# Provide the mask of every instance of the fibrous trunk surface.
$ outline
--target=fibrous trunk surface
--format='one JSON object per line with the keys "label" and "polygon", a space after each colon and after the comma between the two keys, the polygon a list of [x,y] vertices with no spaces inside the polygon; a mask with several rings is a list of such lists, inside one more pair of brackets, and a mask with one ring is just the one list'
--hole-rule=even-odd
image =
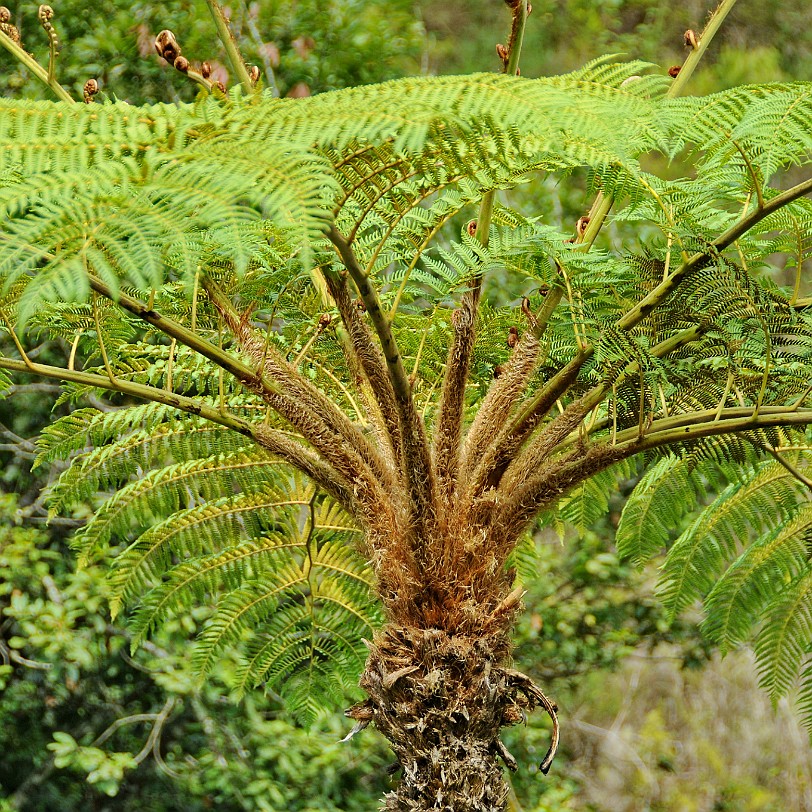
{"label": "fibrous trunk surface", "polygon": [[387,738],[397,758],[402,777],[397,790],[385,796],[383,811],[500,812],[505,809],[508,790],[502,774],[502,761],[515,770],[515,762],[499,739],[500,728],[522,720],[525,708],[532,709],[542,696],[526,677],[502,666],[509,650],[506,636],[470,638],[435,629],[424,630],[389,626],[376,635],[361,683],[369,698],[346,712],[363,726],[370,722]]}

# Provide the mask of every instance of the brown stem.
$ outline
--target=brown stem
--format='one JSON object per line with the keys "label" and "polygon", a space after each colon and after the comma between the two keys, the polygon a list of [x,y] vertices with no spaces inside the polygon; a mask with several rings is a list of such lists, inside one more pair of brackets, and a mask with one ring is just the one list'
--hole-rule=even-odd
{"label": "brown stem", "polygon": [[350,294],[346,279],[340,275],[325,270],[324,274],[330,294],[335,302],[347,332],[348,344],[344,349],[348,364],[353,370],[357,367],[366,378],[375,400],[375,410],[379,415],[392,451],[394,467],[399,470],[402,463],[402,442],[400,424],[394,392],[387,371],[385,359]]}
{"label": "brown stem", "polygon": [[[483,280],[482,273],[476,273],[470,290],[464,295],[460,308],[455,313],[455,327],[453,341],[449,351],[441,398],[438,410],[434,442],[434,454],[443,502],[449,506],[459,472],[459,467],[465,392],[476,334],[476,319],[480,302]],[[508,4],[512,14],[511,30],[504,67],[504,73],[512,76],[518,73],[528,7],[527,0],[510,0]],[[495,197],[495,190],[489,190],[482,198],[473,236],[483,247],[487,247]]]}
{"label": "brown stem", "polygon": [[581,351],[566,365],[548,381],[514,420],[504,426],[483,455],[479,464],[468,482],[466,497],[466,505],[481,495],[484,490],[498,485],[505,471],[520,449],[556,402],[576,379],[587,355]]}
{"label": "brown stem", "polygon": [[435,479],[423,421],[414,404],[410,385],[406,375],[399,349],[386,314],[382,310],[378,294],[349,244],[335,227],[331,226],[327,236],[335,247],[344,265],[357,288],[371,320],[384,356],[397,410],[402,448],[403,467],[412,504],[410,521],[418,532],[415,539],[421,545],[433,535],[435,517]]}
{"label": "brown stem", "polygon": [[474,326],[477,296],[464,296],[461,307],[452,314],[454,335],[449,353],[437,415],[434,437],[433,453],[442,510],[450,508],[457,478],[458,462],[464,412],[464,395],[469,372],[471,352],[475,335]]}
{"label": "brown stem", "polygon": [[108,376],[0,357],[0,368],[15,372],[23,372],[43,377],[121,393],[142,400],[161,403],[187,413],[199,416],[252,438],[259,444],[307,475],[353,514],[357,515],[359,511],[351,482],[341,475],[328,463],[320,459],[305,446],[281,431],[259,425],[231,413],[212,406],[200,400],[171,392],[165,389],[132,382],[119,377],[112,379]]}
{"label": "brown stem", "polygon": [[506,423],[517,401],[522,395],[536,367],[540,348],[540,340],[552,314],[563,296],[563,288],[555,287],[546,294],[543,305],[537,314],[529,314],[531,321],[528,329],[522,337],[500,376],[494,380],[480,406],[466,438],[461,463],[462,477],[467,478],[471,475]]}

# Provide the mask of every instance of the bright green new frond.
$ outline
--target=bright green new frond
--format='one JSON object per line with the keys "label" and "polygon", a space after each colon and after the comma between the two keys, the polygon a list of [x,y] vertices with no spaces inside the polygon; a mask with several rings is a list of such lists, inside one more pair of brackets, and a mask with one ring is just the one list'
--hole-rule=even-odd
{"label": "bright green new frond", "polygon": [[[83,271],[90,270],[116,290],[120,280],[139,290],[158,288],[165,279],[165,246],[173,246],[174,262],[190,278],[199,263],[191,233],[205,227],[230,236],[238,265],[247,263],[234,236],[242,222],[259,212],[289,227],[298,243],[307,245],[322,232],[330,184],[324,160],[304,146],[298,152],[289,140],[257,144],[249,151],[235,148],[214,136],[224,130],[212,121],[206,125],[199,116],[210,116],[219,108],[211,103],[185,107],[138,108],[115,106],[93,107],[3,102],[0,106],[0,146],[19,171],[18,182],[0,186],[0,209],[11,218],[5,231],[8,246],[0,270],[5,288],[36,268],[19,306],[23,322],[42,299],[81,299],[88,293]],[[43,136],[50,136],[54,148],[41,150]]]}
{"label": "bright green new frond", "polygon": [[88,106],[3,99],[0,121],[0,140],[3,144],[5,167],[14,167],[20,176],[59,170],[80,171],[104,164],[111,159],[138,155],[148,147],[167,139],[176,133],[181,139],[182,122],[189,117],[190,107],[163,104],[134,107],[125,103]]}
{"label": "bright green new frond", "polygon": [[658,70],[658,66],[640,60],[618,61],[622,54],[608,54],[593,59],[579,69],[559,77],[553,77],[551,81],[559,82],[564,86],[577,85],[589,87],[593,93],[606,93],[607,98],[614,98],[614,93],[620,92],[630,97],[643,98],[657,98],[664,97],[671,82]]}
{"label": "bright green new frond", "polygon": [[[88,293],[84,273],[89,269],[115,290],[121,282],[141,290],[161,288],[170,266],[188,282],[205,258],[199,233],[206,229],[229,247],[227,254],[238,270],[248,267],[261,247],[239,239],[246,220],[262,214],[287,231],[290,245],[306,249],[317,242],[334,205],[340,227],[350,229],[359,255],[373,273],[397,262],[404,281],[414,272],[416,258],[446,219],[489,188],[513,184],[527,171],[587,165],[600,172],[602,190],[619,194],[634,187],[638,196],[636,155],[661,145],[668,118],[659,115],[666,79],[642,75],[643,63],[615,64],[604,58],[569,76],[531,80],[495,75],[406,79],[294,101],[254,97],[222,105],[212,99],[191,106],[138,108],[105,105],[90,111],[45,104],[5,103],[0,107],[0,146],[12,148],[11,161],[19,170],[0,190],[0,203],[11,217],[7,238],[14,243],[0,269],[6,285],[28,279],[19,307],[23,321],[44,300],[81,299]],[[57,145],[74,145],[41,159],[48,137]]]}
{"label": "bright green new frond", "polygon": [[[591,125],[597,128],[591,142],[611,144],[620,155],[626,155],[628,147],[642,142],[644,132],[654,118],[646,115],[653,108],[649,97],[616,84],[617,74],[609,82],[601,81],[609,69],[594,73],[532,80],[493,74],[402,79],[383,84],[347,89],[302,100],[277,102],[267,116],[258,115],[255,107],[248,106],[234,111],[228,122],[245,129],[246,138],[261,143],[279,136],[280,130],[301,133],[299,139],[340,150],[353,142],[379,143],[393,138],[395,151],[418,154],[432,138],[442,136],[434,129],[472,131],[485,119],[498,129],[512,129],[525,136],[549,138],[553,129],[586,134]],[[606,121],[608,115],[626,131],[621,134]],[[633,138],[624,144],[624,136]]]}
{"label": "bright green new frond", "polygon": [[773,174],[784,166],[808,161],[812,152],[812,139],[809,132],[808,122],[812,113],[812,85],[799,84],[740,87],[726,92],[734,107],[740,107],[737,119],[724,129],[717,130],[715,137],[708,138],[706,118],[704,139],[697,142],[706,153],[704,162],[711,168],[733,162],[738,163],[738,170],[743,175],[749,171],[740,151],[744,152],[752,167],[760,173],[762,183],[768,182]]}

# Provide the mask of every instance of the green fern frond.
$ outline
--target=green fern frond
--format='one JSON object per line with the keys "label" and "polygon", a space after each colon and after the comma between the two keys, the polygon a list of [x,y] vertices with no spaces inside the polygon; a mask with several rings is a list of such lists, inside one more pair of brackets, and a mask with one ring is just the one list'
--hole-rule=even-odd
{"label": "green fern frond", "polygon": [[[258,570],[268,579],[281,584],[267,595],[269,599],[281,591],[306,581],[306,576],[301,568],[287,558],[275,555],[278,551],[298,546],[296,542],[287,539],[282,535],[274,534],[180,564],[168,571],[165,581],[155,587],[141,599],[130,626],[133,634],[132,646],[136,647],[155,629],[182,610],[212,597],[223,586],[228,588],[228,603],[242,581],[251,580],[244,573],[254,576]],[[239,614],[257,620],[255,604],[249,604],[239,609]]]}
{"label": "green fern frond", "polygon": [[[251,444],[250,440],[207,421],[186,419],[176,420],[163,422],[153,421],[151,426],[124,434],[120,432],[116,440],[96,447],[62,473],[49,492],[49,503],[53,511],[61,511],[78,502],[89,499],[98,491],[103,491],[126,482],[130,477],[143,475],[157,465],[163,466],[170,459],[192,460],[209,456],[214,448],[219,454],[236,453],[247,448]],[[68,444],[63,440],[60,451],[64,451]]]}
{"label": "green fern frond", "polygon": [[802,720],[808,729],[812,729],[812,664],[807,657],[801,671],[797,701],[797,707],[801,715]]}
{"label": "green fern frond", "polygon": [[786,469],[774,462],[767,462],[758,467],[752,476],[732,483],[715,499],[677,540],[671,548],[665,562],[658,592],[672,617],[696,599],[710,591],[728,561],[734,558],[749,538],[752,531],[762,528],[769,522],[777,522],[791,513],[803,486]]}
{"label": "green fern frond", "polygon": [[723,653],[744,642],[751,628],[763,614],[764,606],[784,590],[788,582],[795,578],[807,567],[812,531],[812,505],[804,504],[786,521],[748,546],[723,574],[705,600],[707,615],[703,628],[706,634],[721,646]]}
{"label": "green fern frond", "polygon": [[114,613],[158,581],[174,560],[184,560],[237,545],[240,540],[259,538],[263,533],[291,527],[290,510],[297,510],[307,503],[307,498],[287,492],[284,476],[275,488],[271,481],[263,482],[263,491],[245,493],[232,497],[228,496],[174,513],[146,530],[124,551],[114,559],[111,572],[112,604]]}
{"label": "green fern frond", "polygon": [[125,537],[137,524],[143,526],[163,514],[176,511],[197,501],[208,501],[236,487],[244,490],[251,487],[259,471],[268,476],[278,464],[262,449],[255,447],[224,454],[217,454],[207,458],[189,460],[151,471],[141,478],[122,487],[103,503],[91,519],[75,537],[74,542],[81,564],[86,563],[113,538]]}
{"label": "green fern frond", "polygon": [[569,525],[576,529],[581,536],[608,512],[608,503],[609,497],[616,487],[620,471],[613,468],[598,474],[582,483],[559,502],[558,509],[559,517]]}
{"label": "green fern frond", "polygon": [[787,694],[794,683],[803,658],[812,642],[812,569],[807,565],[795,578],[785,583],[782,590],[765,609],[765,623],[756,641],[756,658],[761,686],[770,693],[774,701]]}
{"label": "green fern frond", "polygon": [[635,566],[640,567],[659,551],[664,550],[683,516],[694,507],[702,488],[695,461],[689,457],[680,458],[667,454],[648,468],[626,501],[617,527],[615,539],[619,555],[623,558],[630,558]]}

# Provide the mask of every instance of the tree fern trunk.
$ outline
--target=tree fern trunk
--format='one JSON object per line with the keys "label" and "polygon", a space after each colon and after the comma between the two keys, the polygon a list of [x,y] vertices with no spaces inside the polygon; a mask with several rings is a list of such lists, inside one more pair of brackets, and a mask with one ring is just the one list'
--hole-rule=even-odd
{"label": "tree fern trunk", "polygon": [[361,683],[370,698],[347,713],[363,723],[371,721],[388,740],[399,761],[401,780],[397,790],[386,795],[383,810],[444,810],[448,812],[498,812],[505,809],[508,790],[503,777],[500,757],[516,768],[498,737],[501,727],[519,722],[528,699],[518,692],[511,675],[517,674],[499,666],[508,653],[507,637],[470,638],[450,635],[439,629],[424,630],[389,627],[376,636]]}

